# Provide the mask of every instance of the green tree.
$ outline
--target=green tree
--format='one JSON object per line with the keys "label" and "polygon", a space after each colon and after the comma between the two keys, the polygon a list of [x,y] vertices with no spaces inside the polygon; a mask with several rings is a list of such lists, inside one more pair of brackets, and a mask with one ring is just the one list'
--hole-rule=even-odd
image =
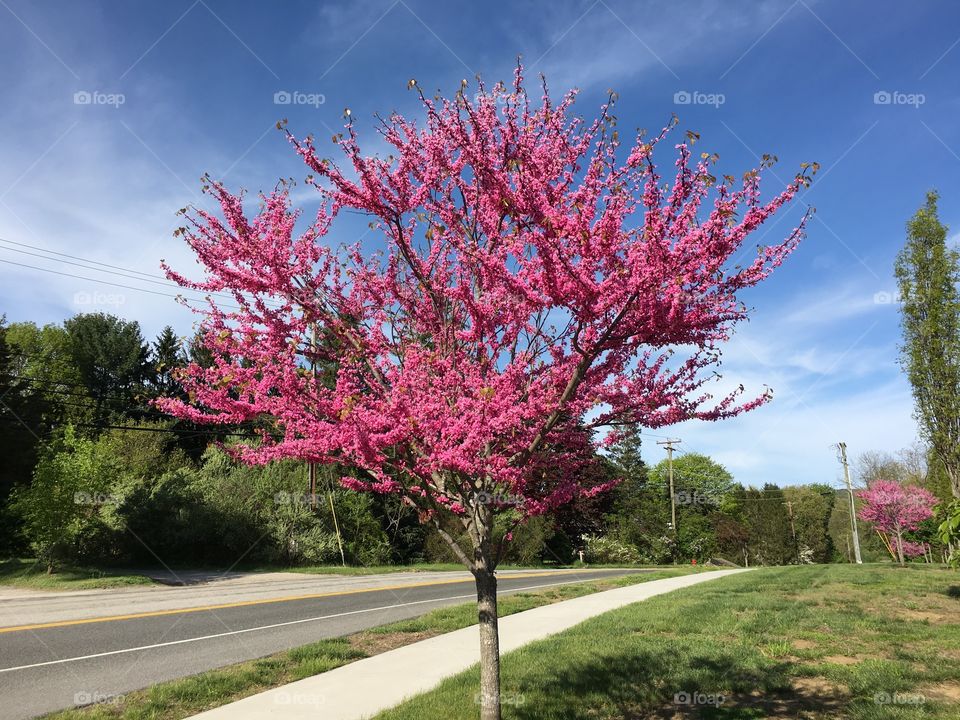
{"label": "green tree", "polygon": [[960,277],[960,253],[947,246],[947,227],[939,221],[937,209],[938,193],[929,191],[925,203],[907,224],[906,244],[896,259],[895,270],[900,292],[903,340],[901,362],[911,384],[921,430],[950,480],[953,495],[960,498],[960,293],[957,288]]}
{"label": "green tree", "polygon": [[750,488],[743,491],[738,500],[742,522],[749,532],[748,552],[751,564],[770,565],[783,565],[795,562],[796,555],[790,531],[788,514],[783,491],[775,485],[768,483],[760,490]]}
{"label": "green tree", "polygon": [[[837,561],[854,562],[854,556],[850,512],[849,497],[846,490],[835,491],[833,505],[828,523],[828,530],[833,548],[833,559]],[[864,562],[876,562],[888,559],[889,555],[878,536],[865,523],[859,523],[858,528],[862,558]],[[855,507],[858,512],[863,502],[855,497]]]}
{"label": "green tree", "polygon": [[785,500],[791,503],[793,518],[793,525],[796,535],[797,560],[802,563],[828,563],[833,555],[833,547],[829,531],[829,523],[833,507],[834,492],[829,486],[817,484],[813,485],[786,487],[783,491]]}
{"label": "green tree", "polygon": [[11,356],[10,372],[22,382],[29,385],[40,416],[40,427],[45,431],[71,423],[79,425],[91,421],[93,404],[72,355],[70,337],[63,327],[51,323],[40,327],[31,322],[11,323],[8,329],[7,340]]}
{"label": "green tree", "polygon": [[37,392],[37,387],[16,371],[14,354],[8,342],[9,329],[6,325],[4,317],[0,317],[0,554],[13,554],[18,547],[19,523],[9,511],[8,500],[15,487],[28,483],[36,460],[40,442],[41,422],[43,412],[42,399]]}
{"label": "green tree", "polygon": [[39,461],[31,484],[14,491],[12,508],[22,520],[25,534],[38,558],[53,572],[61,562],[84,557],[86,547],[97,537],[110,532],[102,511],[104,507],[116,503],[111,490],[121,465],[116,459],[98,451],[96,441],[77,435],[69,425],[60,439],[46,449]]}
{"label": "green tree", "polygon": [[128,321],[103,313],[79,314],[65,321],[64,326],[70,339],[70,351],[83,383],[94,400],[94,422],[104,423],[114,416],[137,415],[136,408],[142,405],[144,386],[150,375],[149,360],[149,349],[142,337],[139,324],[135,321]]}
{"label": "green tree", "polygon": [[[688,504],[718,502],[721,497],[733,489],[733,476],[725,467],[705,455],[697,453],[686,453],[674,458],[673,463],[674,489],[678,496],[681,504]],[[663,486],[668,486],[669,464],[665,458],[651,470],[651,481]]]}
{"label": "green tree", "polygon": [[164,327],[152,346],[151,358],[152,372],[151,384],[157,395],[167,397],[174,395],[180,391],[179,383],[174,379],[173,374],[175,370],[185,365],[188,360],[181,340],[175,334],[170,325]]}
{"label": "green tree", "polygon": [[640,429],[637,425],[625,428],[622,435],[610,449],[609,457],[621,474],[625,482],[632,485],[640,486],[646,482],[647,468],[641,456],[642,440]]}

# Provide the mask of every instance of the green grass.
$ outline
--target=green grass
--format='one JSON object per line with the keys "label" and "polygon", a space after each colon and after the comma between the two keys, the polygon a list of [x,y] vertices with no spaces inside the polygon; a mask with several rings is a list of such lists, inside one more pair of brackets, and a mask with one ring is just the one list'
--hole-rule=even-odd
{"label": "green grass", "polygon": [[[545,589],[512,593],[501,596],[498,601],[498,612],[501,617],[557,602],[601,591],[648,581],[690,574],[699,570],[683,567],[648,572],[638,575],[630,575],[577,584],[561,585]],[[436,610],[419,617],[377,627],[367,631],[375,634],[400,633],[429,633],[436,634],[450,632],[475,624],[477,620],[476,607],[473,602]]]}
{"label": "green grass", "polygon": [[[58,712],[44,717],[57,720],[177,720],[234,701],[261,691],[333,669],[357,659],[430,636],[466,627],[476,623],[476,605],[471,603],[434,610],[418,618],[373,628],[346,638],[323,641],[285,651],[261,659],[240,663],[178,680],[158,684],[148,689],[125,694],[115,702]],[[550,588],[544,590],[503,595],[500,602],[500,613],[504,616],[550,603],[617,587],[695,572],[695,569],[683,567]]]}
{"label": "green grass", "polygon": [[155,584],[153,580],[143,575],[94,568],[74,567],[61,569],[54,573],[47,573],[45,566],[31,559],[10,559],[0,561],[0,586],[4,585],[39,590],[73,590],[96,589]]}
{"label": "green grass", "polygon": [[[958,574],[936,567],[915,565],[906,567],[837,565],[760,569],[657,597],[595,618],[570,630],[503,657],[504,720],[606,720],[650,717],[748,719],[773,718],[846,718],[850,720],[905,720],[960,718],[960,601],[955,590],[960,581]],[[377,720],[471,720],[479,714],[475,699],[480,680],[477,668],[445,681],[435,690],[377,716]],[[685,705],[675,702],[677,693],[701,694],[701,699],[724,699],[720,704]]]}

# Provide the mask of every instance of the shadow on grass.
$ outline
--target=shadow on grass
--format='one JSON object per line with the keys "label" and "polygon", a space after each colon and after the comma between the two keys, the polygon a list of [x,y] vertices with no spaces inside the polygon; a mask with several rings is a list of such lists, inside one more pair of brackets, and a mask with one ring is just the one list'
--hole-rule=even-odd
{"label": "shadow on grass", "polygon": [[[541,720],[545,718],[612,717],[634,720],[649,718],[759,719],[768,718],[840,717],[850,702],[850,695],[836,688],[823,678],[789,679],[790,663],[744,664],[738,654],[712,650],[704,653],[663,651],[613,657],[597,657],[590,661],[574,663],[546,678],[537,674],[536,691],[528,693],[522,682],[517,691],[526,701],[508,709],[504,716],[510,720]],[[581,712],[571,713],[571,697],[582,700]]]}

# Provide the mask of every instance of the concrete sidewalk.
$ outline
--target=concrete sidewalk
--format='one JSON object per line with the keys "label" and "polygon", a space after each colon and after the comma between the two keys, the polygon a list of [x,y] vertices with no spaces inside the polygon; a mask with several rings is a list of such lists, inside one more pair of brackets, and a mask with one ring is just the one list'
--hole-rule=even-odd
{"label": "concrete sidewalk", "polygon": [[[479,637],[476,625],[354,662],[331,671],[282,686],[194,716],[203,720],[259,720],[263,718],[343,720],[362,720],[437,686],[441,681],[478,663]],[[598,615],[657,595],[748,570],[736,569],[714,571],[642,583],[561,602],[508,616],[500,620],[501,653],[505,653],[567,629]]]}

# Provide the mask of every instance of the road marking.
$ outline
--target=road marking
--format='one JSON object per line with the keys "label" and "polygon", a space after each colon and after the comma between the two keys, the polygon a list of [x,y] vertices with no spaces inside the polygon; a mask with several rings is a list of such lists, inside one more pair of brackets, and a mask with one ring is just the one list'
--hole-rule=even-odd
{"label": "road marking", "polygon": [[[0,628],[0,634],[13,632],[62,627],[84,624],[109,622],[151,617],[201,612],[232,608],[347,595],[445,585],[469,582],[473,582],[472,578],[443,580],[388,586],[384,586],[323,593],[307,594],[260,600],[254,600],[220,604],[110,616],[14,626]],[[571,571],[552,571],[536,573],[522,573],[500,576],[500,580],[561,575]]]}
{"label": "road marking", "polygon": [[[333,619],[370,612],[393,609],[415,605],[476,597],[474,593],[470,594],[423,600],[333,614],[278,623],[216,634],[160,643],[93,654],[36,663],[20,666],[0,669],[0,674],[9,672],[122,654],[165,647],[265,630],[309,622]],[[554,583],[536,585],[504,590],[501,595],[528,590],[581,582],[585,582],[582,578]],[[557,573],[544,573],[542,575],[559,574]]]}

